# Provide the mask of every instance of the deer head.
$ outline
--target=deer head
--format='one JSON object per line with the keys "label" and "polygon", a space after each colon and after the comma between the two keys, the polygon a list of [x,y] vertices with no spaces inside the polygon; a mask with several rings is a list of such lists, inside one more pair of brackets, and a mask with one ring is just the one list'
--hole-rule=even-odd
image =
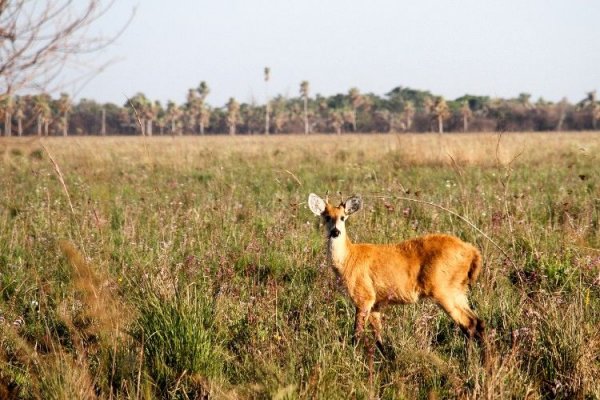
{"label": "deer head", "polygon": [[323,219],[329,239],[335,239],[345,232],[345,224],[346,218],[360,209],[362,205],[362,199],[358,196],[351,197],[346,200],[341,202],[337,207],[330,204],[328,198],[324,200],[312,192],[309,196],[308,203],[310,209],[316,216],[320,216]]}

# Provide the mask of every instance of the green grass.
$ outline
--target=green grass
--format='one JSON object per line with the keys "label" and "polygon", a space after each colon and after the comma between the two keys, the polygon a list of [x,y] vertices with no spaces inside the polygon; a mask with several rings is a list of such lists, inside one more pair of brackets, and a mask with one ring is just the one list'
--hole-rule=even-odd
{"label": "green grass", "polygon": [[[459,398],[600,398],[600,135],[592,134],[537,134],[491,135],[374,135],[331,137],[213,138],[91,138],[0,141],[0,377],[0,397],[45,398],[227,398]],[[347,228],[354,241],[391,242],[430,232],[449,232],[476,244],[484,255],[484,270],[471,296],[478,314],[487,322],[492,355],[492,370],[485,371],[476,355],[468,358],[461,333],[440,309],[428,302],[385,310],[384,337],[397,353],[393,362],[376,353],[371,375],[366,349],[350,344],[355,310],[326,261],[324,235],[305,202],[310,191],[323,195],[327,190],[332,198],[362,193],[365,207],[350,220]],[[440,209],[398,198],[405,197],[437,203],[469,219],[503,248],[510,260],[466,223]],[[74,208],[72,213],[64,190],[42,142],[59,166]]]}

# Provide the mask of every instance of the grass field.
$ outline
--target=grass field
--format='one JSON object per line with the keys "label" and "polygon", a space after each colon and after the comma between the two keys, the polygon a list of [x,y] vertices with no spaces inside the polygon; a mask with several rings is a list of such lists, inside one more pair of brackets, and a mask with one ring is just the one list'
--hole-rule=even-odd
{"label": "grass field", "polygon": [[[0,398],[206,398],[383,398],[540,398],[600,399],[600,133],[505,134],[292,136],[278,137],[30,138],[0,139]],[[388,360],[376,353],[372,369],[364,346],[350,344],[355,310],[327,262],[324,233],[305,203],[310,191],[323,196],[327,190],[332,198],[362,194],[365,207],[350,219],[347,230],[354,241],[388,243],[431,232],[449,232],[477,245],[484,256],[484,269],[470,297],[479,315],[487,322],[492,361],[490,370],[483,369],[477,352],[467,357],[463,336],[449,318],[431,302],[386,309],[384,338],[395,350],[396,360]],[[468,219],[498,245],[501,250],[461,218],[423,202],[435,203]]]}

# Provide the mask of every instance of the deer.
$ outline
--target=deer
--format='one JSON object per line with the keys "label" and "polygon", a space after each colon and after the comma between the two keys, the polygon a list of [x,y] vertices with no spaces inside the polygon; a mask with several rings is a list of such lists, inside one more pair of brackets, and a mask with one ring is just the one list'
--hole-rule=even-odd
{"label": "deer", "polygon": [[386,354],[382,337],[382,310],[388,305],[417,303],[421,298],[430,298],[445,311],[461,329],[468,341],[467,356],[473,338],[479,341],[484,350],[483,357],[485,364],[487,356],[484,338],[485,324],[470,307],[467,295],[469,288],[475,283],[482,268],[482,258],[478,249],[454,236],[443,234],[429,234],[392,244],[351,243],[346,230],[346,219],[362,207],[361,196],[353,196],[335,206],[312,192],[307,201],[311,211],[322,219],[326,231],[328,260],[341,280],[356,309],[353,339],[354,346],[361,338],[367,322],[372,326],[377,347],[382,354]]}

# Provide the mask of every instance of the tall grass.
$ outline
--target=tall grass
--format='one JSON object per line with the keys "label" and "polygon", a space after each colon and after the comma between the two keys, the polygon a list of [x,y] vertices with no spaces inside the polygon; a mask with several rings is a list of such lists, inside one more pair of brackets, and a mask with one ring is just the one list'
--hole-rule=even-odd
{"label": "tall grass", "polygon": [[[365,135],[297,137],[99,138],[43,139],[47,153],[36,140],[2,139],[0,146],[0,397],[43,398],[341,398],[600,398],[600,169],[600,137],[595,133],[459,135]],[[304,204],[309,192],[331,195],[361,193],[366,207],[348,223],[349,234],[355,241],[390,242],[430,232],[450,232],[478,245],[484,256],[484,269],[471,297],[479,315],[488,323],[492,369],[484,370],[476,357],[467,357],[462,336],[447,316],[430,302],[385,310],[384,338],[397,355],[393,361],[376,353],[372,368],[365,348],[350,345],[354,309],[326,262],[323,232]],[[401,199],[406,197],[437,204],[468,219],[503,248],[505,255],[464,221],[438,208]]]}

